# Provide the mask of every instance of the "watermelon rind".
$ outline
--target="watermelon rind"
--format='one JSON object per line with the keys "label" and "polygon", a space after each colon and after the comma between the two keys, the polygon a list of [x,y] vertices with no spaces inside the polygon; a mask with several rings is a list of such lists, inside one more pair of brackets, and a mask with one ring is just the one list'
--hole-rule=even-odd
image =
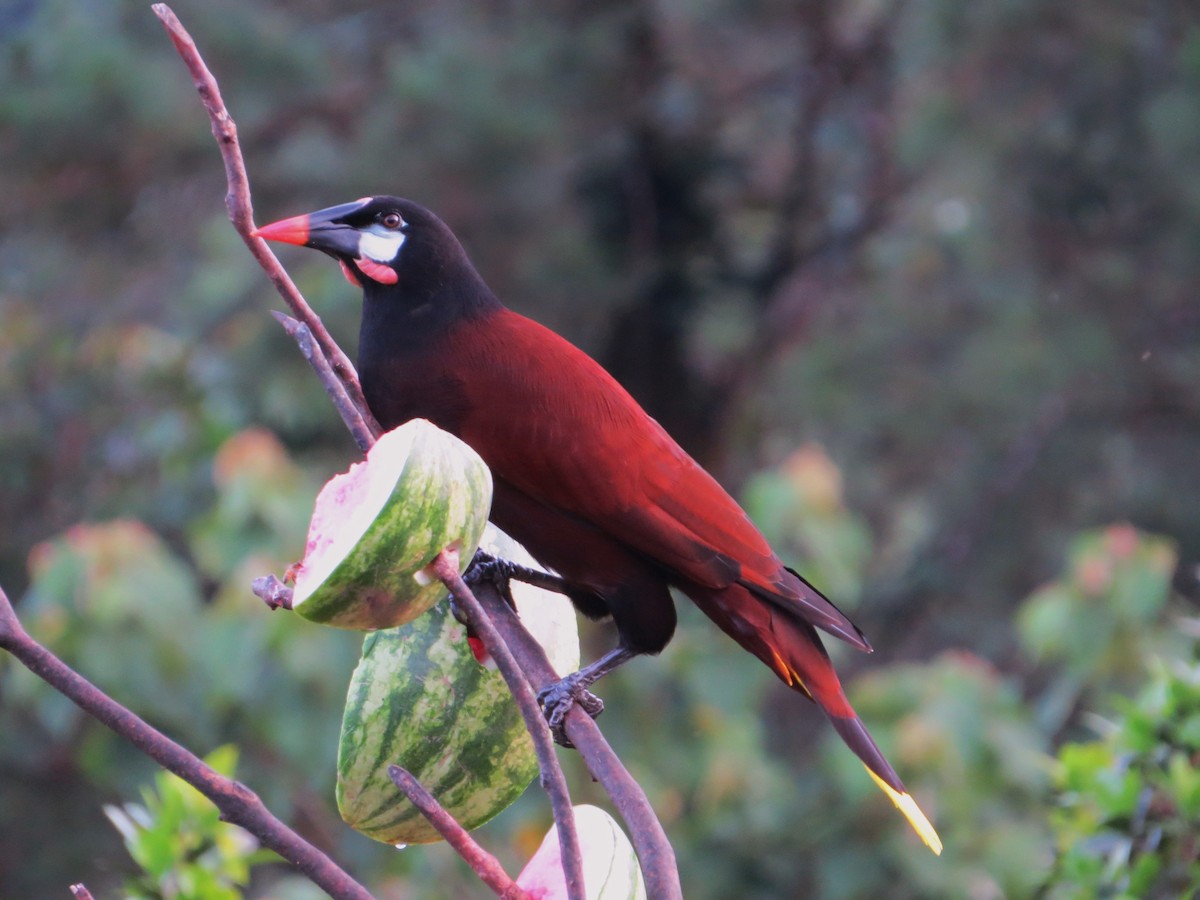
{"label": "watermelon rind", "polygon": [[371,448],[365,460],[330,481],[317,498],[304,559],[297,567],[292,607],[297,614],[313,622],[349,629],[370,630],[394,627],[418,618],[445,594],[445,589],[424,570],[443,548],[458,548],[460,572],[469,564],[485,526],[491,502],[492,482],[488,468],[469,446],[425,420],[416,418],[383,435]]}
{"label": "watermelon rind", "polygon": [[[583,878],[587,900],[646,900],[646,890],[643,876],[633,847],[618,823],[604,810],[588,804],[580,804],[573,807],[583,866]],[[568,896],[562,864],[557,826],[551,826],[538,850],[517,878],[517,885],[539,900],[567,900]]]}
{"label": "watermelon rind", "polygon": [[[394,763],[407,768],[464,827],[471,830],[489,820],[517,799],[539,772],[531,740],[507,685],[497,671],[478,664],[470,650],[465,627],[453,618],[446,603],[439,603],[413,623],[368,634],[348,691],[338,754],[337,805],[344,820],[360,833],[389,844],[431,843],[442,838],[388,779],[387,766]],[[514,599],[522,619],[560,674],[576,670],[579,660],[578,631],[573,607],[565,597],[519,583],[513,583]],[[489,525],[482,544],[487,551],[536,566],[523,548]]]}

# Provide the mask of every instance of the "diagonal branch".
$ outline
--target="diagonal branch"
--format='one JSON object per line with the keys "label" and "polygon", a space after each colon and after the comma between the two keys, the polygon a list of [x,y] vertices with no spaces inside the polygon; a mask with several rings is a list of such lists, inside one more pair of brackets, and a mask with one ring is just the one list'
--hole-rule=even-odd
{"label": "diagonal branch", "polygon": [[379,426],[368,411],[354,366],[333,339],[318,316],[308,304],[264,240],[252,235],[254,229],[253,212],[248,177],[238,141],[236,125],[226,109],[216,80],[202,58],[193,40],[169,6],[162,2],[152,6],[189,71],[212,123],[212,131],[220,149],[227,177],[226,207],[231,221],[254,257],[266,272],[282,297],[298,318],[307,325],[350,396],[364,412],[366,421],[379,433]]}
{"label": "diagonal branch", "polygon": [[86,712],[153,759],[160,765],[195,787],[218,807],[223,821],[239,825],[256,836],[262,844],[291,862],[310,879],[333,897],[349,900],[371,900],[370,893],[341,869],[327,855],[306,841],[271,813],[251,789],[221,775],[189,751],[119,704],[36,641],[23,629],[6,594],[0,588],[0,649],[7,650],[31,671]]}
{"label": "diagonal branch", "polygon": [[308,325],[277,311],[272,311],[273,316],[296,342],[302,354],[314,370],[325,389],[332,403],[363,453],[367,451],[381,434],[381,428],[364,408],[354,402],[347,391],[345,383],[338,378],[321,346],[314,341],[312,332]]}
{"label": "diagonal branch", "polygon": [[[649,897],[653,900],[681,900],[682,894],[674,851],[644,792],[608,744],[595,721],[576,705],[568,712],[564,723],[567,736],[580,754],[594,779],[605,789],[629,830],[630,838],[637,854]],[[493,582],[482,580],[475,587],[476,597],[533,686],[537,689],[552,684],[559,678],[541,646],[522,625]]]}
{"label": "diagonal branch", "polygon": [[[799,267],[833,249],[851,247],[874,233],[883,223],[906,185],[897,177],[891,144],[892,37],[905,0],[892,0],[854,38],[840,34],[829,4],[808,4],[796,9],[797,22],[809,48],[801,66],[802,83],[792,135],[792,157],[764,258],[749,277],[754,287],[754,303],[768,311],[780,285]],[[862,93],[868,109],[860,115],[867,168],[857,193],[862,210],[851,224],[827,222],[826,204],[819,196],[819,187],[830,174],[822,170],[817,139],[831,109],[848,101],[851,88]]]}
{"label": "diagonal branch", "polygon": [[[745,349],[721,363],[714,378],[710,414],[720,419],[741,405],[748,391],[779,358],[804,340],[815,311],[830,306],[830,297],[842,289],[844,260],[888,225],[895,206],[912,186],[912,179],[900,171],[894,147],[894,44],[896,24],[907,0],[887,0],[870,20],[848,35],[825,3],[795,5],[796,24],[807,48],[798,65],[801,82],[790,140],[790,160],[762,257],[738,276],[750,290],[750,300],[757,312]],[[845,164],[821,153],[819,137],[835,113],[840,120],[850,116],[861,136],[861,161],[852,195],[858,210],[849,222],[828,214],[832,198],[826,185],[838,184],[838,169]]]}
{"label": "diagonal branch", "polygon": [[466,614],[470,626],[495,661],[520,710],[533,742],[542,777],[542,785],[550,797],[561,848],[561,855],[569,900],[584,900],[586,893],[584,885],[582,858],[573,811],[564,775],[558,763],[551,734],[528,679],[475,595],[459,575],[457,550],[443,550],[432,564],[432,569]]}
{"label": "diagonal branch", "polygon": [[530,900],[530,895],[514,882],[503,869],[498,860],[479,845],[412,774],[399,765],[390,765],[387,770],[389,777],[396,786],[442,836],[502,900]]}
{"label": "diagonal branch", "polygon": [[765,309],[779,285],[795,267],[798,255],[798,236],[805,214],[812,214],[820,172],[817,162],[817,133],[825,113],[834,97],[837,85],[835,41],[832,30],[833,13],[828,4],[816,3],[796,8],[802,31],[807,35],[810,57],[802,67],[802,89],[798,91],[798,110],[792,133],[793,153],[790,170],[782,190],[772,234],[768,240],[765,257],[753,277],[755,303]]}

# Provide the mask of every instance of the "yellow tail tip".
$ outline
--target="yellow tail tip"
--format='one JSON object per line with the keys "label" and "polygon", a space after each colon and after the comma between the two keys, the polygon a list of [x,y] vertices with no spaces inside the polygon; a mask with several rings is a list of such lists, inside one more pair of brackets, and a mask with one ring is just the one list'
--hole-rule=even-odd
{"label": "yellow tail tip", "polygon": [[868,773],[880,789],[887,795],[927,846],[937,855],[941,854],[943,847],[942,841],[931,823],[918,806],[910,794],[898,792],[868,768]]}

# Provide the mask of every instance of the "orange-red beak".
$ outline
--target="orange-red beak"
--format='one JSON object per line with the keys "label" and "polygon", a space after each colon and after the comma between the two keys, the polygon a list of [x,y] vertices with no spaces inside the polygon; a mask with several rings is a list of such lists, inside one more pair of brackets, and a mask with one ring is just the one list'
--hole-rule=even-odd
{"label": "orange-red beak", "polygon": [[261,227],[251,233],[255,236],[267,240],[303,246],[308,243],[310,230],[310,214],[303,214],[275,222]]}
{"label": "orange-red beak", "polygon": [[252,232],[255,236],[268,240],[319,249],[336,257],[354,258],[359,256],[360,230],[344,221],[361,210],[371,199],[365,199],[285,219],[261,227]]}

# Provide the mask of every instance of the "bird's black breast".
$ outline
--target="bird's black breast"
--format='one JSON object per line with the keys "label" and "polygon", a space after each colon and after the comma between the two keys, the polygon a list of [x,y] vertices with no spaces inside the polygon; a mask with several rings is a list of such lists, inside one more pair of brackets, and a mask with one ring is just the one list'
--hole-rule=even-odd
{"label": "bird's black breast", "polygon": [[363,316],[360,332],[358,365],[361,384],[370,410],[387,430],[415,418],[425,418],[447,431],[461,437],[461,425],[469,410],[465,386],[471,374],[463,370],[461,352],[456,352],[456,334],[470,317],[452,313],[454,292],[442,297],[440,305],[425,297],[410,297],[403,292],[379,292],[365,291]]}
{"label": "bird's black breast", "polygon": [[414,418],[424,418],[452,434],[461,435],[461,425],[468,411],[462,378],[441,365],[436,357],[360,359],[360,376],[367,405],[383,427],[390,430]]}

